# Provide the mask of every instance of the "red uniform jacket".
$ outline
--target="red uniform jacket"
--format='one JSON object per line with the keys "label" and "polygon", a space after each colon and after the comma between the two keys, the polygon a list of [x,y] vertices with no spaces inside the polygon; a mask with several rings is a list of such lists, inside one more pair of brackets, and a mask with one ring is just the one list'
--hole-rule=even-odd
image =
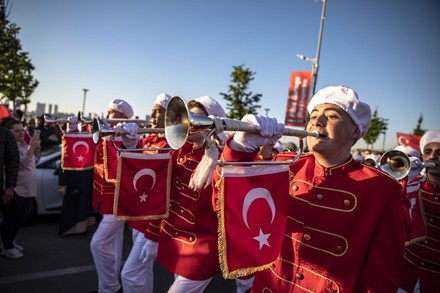
{"label": "red uniform jacket", "polygon": [[404,281],[401,287],[411,293],[418,279],[420,279],[420,292],[438,292],[440,289],[440,188],[427,180],[426,180],[419,189],[419,197],[424,215],[426,231],[426,237],[423,241],[416,242],[406,248],[404,254],[405,260]]}
{"label": "red uniform jacket", "polygon": [[[160,241],[159,240],[160,225],[161,219],[155,220],[146,220],[132,221],[128,221],[128,225],[133,228],[143,233],[146,238],[156,242]],[[149,148],[147,149],[153,148],[157,149],[162,148],[170,148],[165,138],[165,136],[161,135],[150,135],[143,139],[142,143],[144,148]],[[156,151],[145,151],[151,153]]]}
{"label": "red uniform jacket", "polygon": [[180,149],[173,152],[172,157],[173,167],[170,200],[170,213],[167,219],[162,219],[157,260],[169,271],[192,280],[203,280],[212,277],[220,271],[218,254],[217,217],[211,205],[212,188],[209,186],[199,191],[194,191],[188,187],[190,177],[204,154],[204,148],[194,148],[192,143],[187,143]]}
{"label": "red uniform jacket", "polygon": [[[377,169],[365,166],[351,159],[342,165],[331,168],[325,168],[319,165],[312,154],[307,154],[298,159],[291,167],[291,177],[290,189],[284,194],[290,198],[286,229],[281,250],[278,258],[269,269],[257,273],[251,292],[396,292],[400,284],[403,261],[404,234],[401,210],[402,187],[392,178]],[[240,157],[242,161],[248,159],[250,154],[235,152],[226,146],[222,156],[224,160],[233,161]],[[274,159],[282,161],[285,154],[281,153]]]}

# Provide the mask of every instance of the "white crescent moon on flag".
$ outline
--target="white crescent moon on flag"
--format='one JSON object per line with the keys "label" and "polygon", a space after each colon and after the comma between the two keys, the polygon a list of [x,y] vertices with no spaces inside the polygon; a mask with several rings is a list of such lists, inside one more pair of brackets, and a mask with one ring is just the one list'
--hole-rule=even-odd
{"label": "white crescent moon on flag", "polygon": [[398,143],[399,145],[403,145],[405,146],[409,144],[409,140],[408,139],[403,137],[404,136],[400,136],[398,139]]}
{"label": "white crescent moon on flag", "polygon": [[151,189],[154,187],[156,179],[156,174],[152,169],[146,168],[145,169],[141,169],[141,170],[137,172],[133,178],[133,185],[135,190],[138,191],[137,188],[136,184],[139,178],[145,175],[147,175],[151,176],[153,180],[153,185],[152,183]]}
{"label": "white crescent moon on flag", "polygon": [[253,202],[255,200],[260,198],[266,200],[271,210],[272,216],[271,223],[273,222],[275,215],[276,208],[272,197],[270,193],[267,189],[263,188],[253,188],[255,189],[250,190],[245,197],[242,210],[242,214],[244,222],[249,229],[250,229],[247,219],[247,214],[250,206]]}
{"label": "white crescent moon on flag", "polygon": [[89,145],[84,141],[78,141],[74,143],[73,148],[72,148],[74,153],[76,153],[76,149],[78,147],[76,146],[83,145],[86,147],[86,155],[89,151]]}

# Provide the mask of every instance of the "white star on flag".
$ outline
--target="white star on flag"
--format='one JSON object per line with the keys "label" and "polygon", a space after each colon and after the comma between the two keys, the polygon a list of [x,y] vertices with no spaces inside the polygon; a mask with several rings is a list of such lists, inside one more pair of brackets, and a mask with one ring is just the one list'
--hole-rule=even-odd
{"label": "white star on flag", "polygon": [[146,202],[146,200],[148,196],[149,195],[145,194],[145,191],[140,197],[139,195],[140,201],[141,202]]}
{"label": "white star on flag", "polygon": [[270,233],[266,234],[264,234],[260,227],[259,235],[253,238],[259,242],[259,249],[261,250],[264,245],[268,245],[266,246],[270,247],[270,244],[268,243],[268,239],[270,235]]}
{"label": "white star on flag", "polygon": [[81,155],[79,155],[77,159],[78,159],[78,162],[82,162],[84,159],[85,158]]}

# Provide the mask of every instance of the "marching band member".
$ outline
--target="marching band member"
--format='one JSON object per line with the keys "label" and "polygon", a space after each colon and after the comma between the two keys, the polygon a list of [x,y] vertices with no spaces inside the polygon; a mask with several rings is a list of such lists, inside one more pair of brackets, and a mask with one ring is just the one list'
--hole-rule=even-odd
{"label": "marching band member", "polygon": [[[182,148],[172,152],[172,183],[170,197],[170,213],[168,218],[162,220],[160,233],[157,259],[168,271],[175,274],[175,280],[168,292],[178,293],[203,292],[213,277],[220,271],[218,253],[217,230],[217,217],[211,205],[211,198],[212,190],[211,185],[194,190],[189,187],[190,179],[204,154],[204,138],[201,133],[196,133],[189,136],[188,140]],[[204,96],[188,102],[188,109],[195,114],[205,116],[211,115],[219,117],[225,117],[225,113],[221,105],[211,97]]]}
{"label": "marching band member", "polygon": [[398,181],[401,183],[403,190],[402,204],[403,212],[403,218],[406,237],[405,246],[410,245],[411,243],[419,241],[426,238],[426,230],[424,226],[424,221],[420,209],[420,203],[418,195],[418,191],[420,187],[421,181],[420,173],[423,168],[422,162],[420,159],[420,152],[411,146],[397,145],[394,150],[400,151],[407,155],[410,161],[410,169],[408,175]]}
{"label": "marching band member", "polygon": [[[148,220],[128,221],[128,225],[133,228],[133,246],[121,272],[122,287],[125,293],[137,292],[142,293],[153,293],[154,278],[153,267],[155,259],[157,255],[161,218],[157,220]],[[168,103],[171,98],[168,94],[163,93],[158,95],[153,106],[151,114],[151,128],[164,128],[165,122],[165,113]],[[151,134],[143,139],[143,147],[147,149],[154,149],[169,148],[164,134]],[[131,127],[135,130],[130,132],[136,133],[137,125],[132,122],[122,126],[127,129]],[[137,142],[137,138],[132,144],[128,143],[124,143],[127,148],[134,147]],[[160,151],[149,150],[148,153],[156,153]],[[127,136],[122,136],[123,141],[127,140]]]}
{"label": "marching band member", "polygon": [[[365,135],[371,120],[371,111],[369,105],[360,101],[357,95],[352,89],[341,86],[331,86],[318,91],[308,105],[310,120],[307,126],[307,131],[318,131],[320,135],[318,139],[307,137],[307,141],[310,152],[302,156],[290,166],[291,176],[289,189],[284,196],[289,196],[288,214],[282,247],[278,257],[270,268],[257,272],[251,292],[396,292],[400,284],[403,259],[404,236],[401,212],[401,186],[392,178],[383,172],[355,161],[350,152],[352,146]],[[238,132],[229,140],[222,153],[222,161],[236,161],[255,160],[259,146],[278,140],[282,136],[284,125],[271,118],[263,116],[247,115],[241,120],[260,126],[260,134]],[[219,180],[219,172],[215,172],[214,181]],[[282,154],[275,157],[275,160],[284,160]]]}
{"label": "marching band member", "polygon": [[[60,216],[58,234],[65,236],[66,235],[83,234],[88,231],[89,226],[94,225],[96,221],[94,208],[92,206],[93,182],[93,167],[91,163],[90,168],[61,168],[58,177],[58,194],[63,197],[63,202]],[[75,133],[79,134],[78,125],[78,117],[72,116],[67,119],[67,124],[66,131],[62,133],[63,143],[67,143],[65,139],[65,133]],[[90,158],[94,158],[94,151],[90,151]]]}
{"label": "marching band member", "polygon": [[[115,184],[106,182],[103,167],[103,152],[101,141],[96,150],[94,173],[94,188],[92,206],[101,213],[103,217],[91,240],[90,247],[98,275],[98,291],[101,293],[111,293],[118,292],[121,288],[119,281],[119,274],[121,269],[123,240],[123,234],[125,225],[125,221],[121,220],[116,220],[113,215],[113,208]],[[133,111],[131,105],[122,99],[115,99],[110,102],[106,118],[109,119],[119,119],[117,118],[130,119],[133,115]]]}
{"label": "marching band member", "polygon": [[426,179],[422,182],[418,193],[426,229],[426,238],[416,242],[405,248],[404,256],[405,260],[403,282],[400,286],[399,292],[436,292],[440,286],[440,186],[440,130],[432,130],[424,134],[420,141],[420,149],[422,153],[422,158],[424,162],[432,162],[436,166],[432,168],[426,168]]}

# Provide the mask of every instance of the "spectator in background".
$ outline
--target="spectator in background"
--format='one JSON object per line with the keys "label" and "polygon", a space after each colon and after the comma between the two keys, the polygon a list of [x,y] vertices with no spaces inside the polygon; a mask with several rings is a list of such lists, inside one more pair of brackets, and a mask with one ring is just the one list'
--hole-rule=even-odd
{"label": "spectator in background", "polygon": [[284,144],[284,151],[287,152],[294,152],[298,151],[298,149],[297,145],[293,142],[288,142]]}
{"label": "spectator in background", "polygon": [[58,133],[56,129],[54,124],[49,125],[45,125],[43,116],[39,116],[35,119],[36,125],[35,129],[40,130],[41,151],[43,152],[51,148],[51,147],[59,145],[61,141]]}
{"label": "spectator in background", "polygon": [[[0,179],[0,222],[2,222],[3,214],[2,216],[3,209],[12,199],[14,196],[14,188],[16,184],[19,166],[19,155],[17,145],[15,141],[14,137],[10,131],[3,127],[5,122],[7,118],[3,118],[0,124],[0,168],[1,172]],[[0,224],[0,234],[2,230],[2,226]],[[4,247],[3,242],[2,244],[2,250]]]}
{"label": "spectator in background", "polygon": [[365,159],[364,158],[359,150],[360,149],[354,149],[353,152],[353,159],[359,162],[361,162]]}
{"label": "spectator in background", "polygon": [[4,248],[2,255],[8,258],[15,259],[23,257],[23,248],[14,241],[19,230],[27,221],[32,211],[34,199],[37,193],[36,170],[36,163],[40,157],[40,141],[38,136],[35,136],[30,140],[29,145],[24,141],[25,130],[21,122],[12,118],[4,126],[11,131],[15,139],[19,154],[19,165],[18,176],[14,190],[13,197],[8,201],[3,203],[3,219],[1,232]]}

